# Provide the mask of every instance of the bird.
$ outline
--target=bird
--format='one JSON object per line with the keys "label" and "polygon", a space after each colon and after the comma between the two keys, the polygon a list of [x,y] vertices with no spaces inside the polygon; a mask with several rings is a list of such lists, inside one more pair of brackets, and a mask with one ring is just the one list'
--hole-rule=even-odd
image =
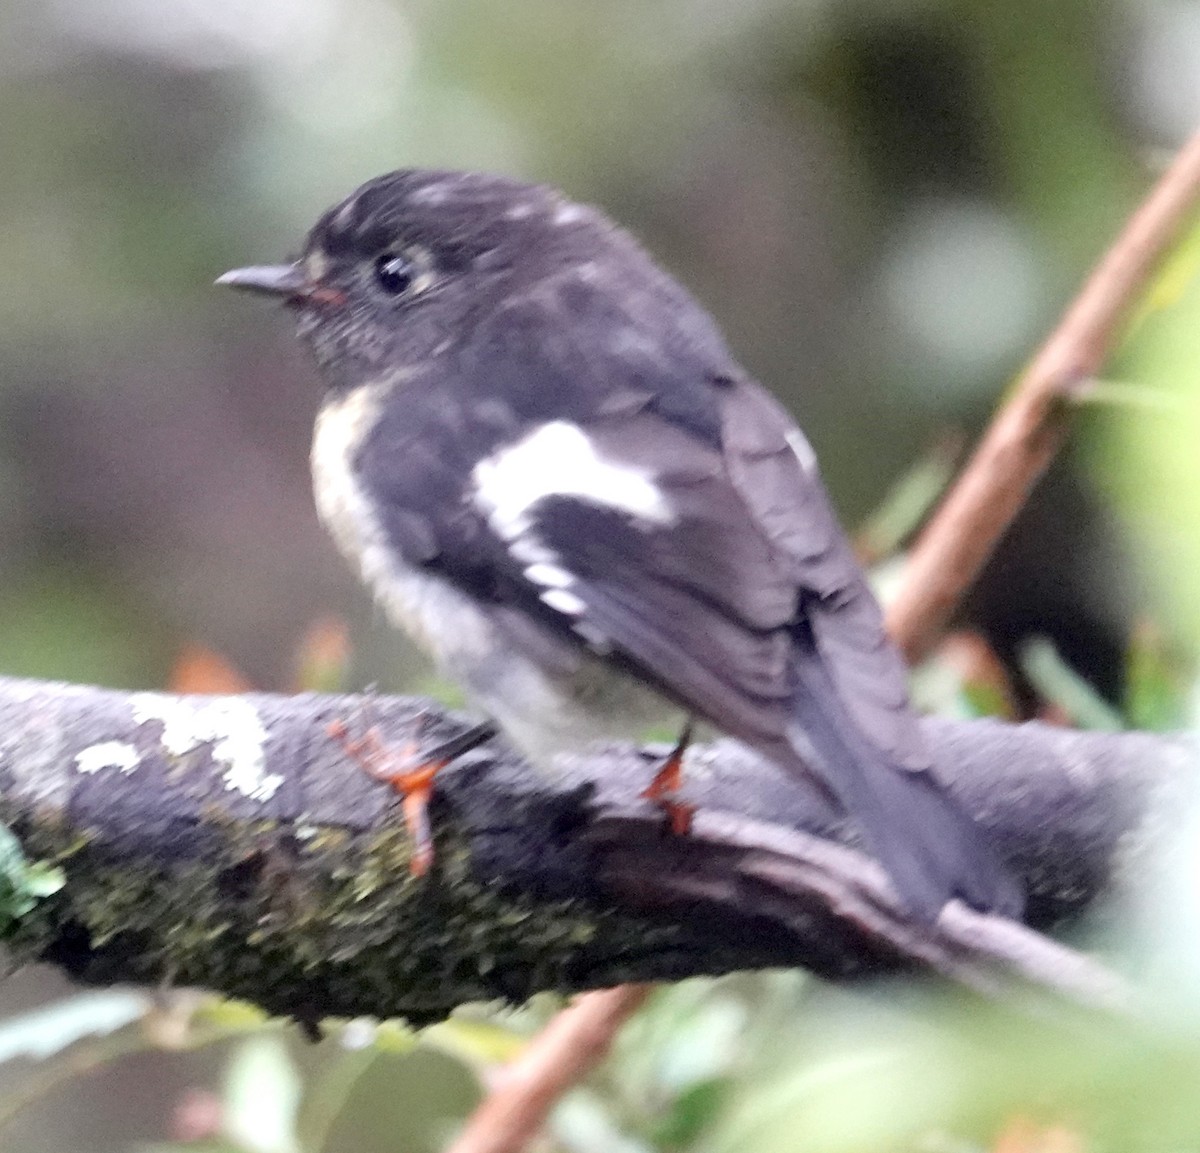
{"label": "bird", "polygon": [[233,269],[217,283],[281,299],[315,360],[324,390],[315,423],[311,460],[317,512],[338,545],[385,608],[516,747],[538,764],[668,718],[683,727],[694,718],[751,747],[783,772],[815,784],[856,828],[912,916],[931,922],[951,899],[1006,916],[1019,916],[1023,896],[985,833],[938,779],[907,689],[906,670],[821,480],[814,449],[782,404],[737,363],[711,315],[632,238],[600,211],[545,186],[494,174],[412,168],[371,179],[318,218],[294,261]]}

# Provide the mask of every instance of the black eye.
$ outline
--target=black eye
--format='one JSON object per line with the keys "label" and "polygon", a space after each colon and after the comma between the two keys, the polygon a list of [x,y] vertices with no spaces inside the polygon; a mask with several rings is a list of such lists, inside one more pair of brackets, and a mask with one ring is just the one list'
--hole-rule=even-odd
{"label": "black eye", "polygon": [[382,289],[390,295],[399,296],[409,291],[417,277],[418,271],[413,261],[403,254],[390,252],[377,257],[374,267],[376,280]]}

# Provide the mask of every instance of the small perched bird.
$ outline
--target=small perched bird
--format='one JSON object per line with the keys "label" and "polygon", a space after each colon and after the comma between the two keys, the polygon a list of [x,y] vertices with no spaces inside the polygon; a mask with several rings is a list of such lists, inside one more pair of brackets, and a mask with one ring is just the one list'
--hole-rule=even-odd
{"label": "small perched bird", "polygon": [[782,407],[736,363],[710,316],[630,238],[596,209],[572,203],[550,188],[477,173],[403,170],[369,181],[319,219],[295,263],[237,269],[218,282],[283,298],[318,363],[327,391],[316,422],[312,462],[318,514],[390,613],[535,761],[667,716],[698,717],[758,750],[784,771],[812,778],[855,821],[912,913],[930,920],[954,896],[982,909],[1016,914],[1021,898],[979,829],[935,779],[919,724],[908,703],[904,666],[884,633],[881,614],[831,509],[809,443]]}

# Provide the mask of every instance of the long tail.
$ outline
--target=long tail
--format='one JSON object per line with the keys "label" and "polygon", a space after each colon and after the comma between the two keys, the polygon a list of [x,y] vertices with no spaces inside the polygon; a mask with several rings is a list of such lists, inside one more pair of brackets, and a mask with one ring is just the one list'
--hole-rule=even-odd
{"label": "long tail", "polygon": [[[976,908],[1019,918],[1024,904],[1022,889],[996,855],[982,830],[928,771],[914,771],[895,764],[860,732],[842,703],[830,677],[815,651],[797,653],[798,690],[795,712],[798,729],[792,736],[792,748],[810,771],[814,770],[863,832],[870,849],[889,874],[900,895],[914,915],[932,922],[947,900],[957,896]],[[813,752],[821,763],[812,766]]]}

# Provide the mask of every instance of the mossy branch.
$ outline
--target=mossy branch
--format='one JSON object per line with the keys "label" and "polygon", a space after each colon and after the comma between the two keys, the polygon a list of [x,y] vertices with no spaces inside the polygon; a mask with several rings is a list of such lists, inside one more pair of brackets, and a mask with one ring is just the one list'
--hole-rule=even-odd
{"label": "mossy branch", "polygon": [[[935,927],[909,923],[878,866],[853,846],[853,834],[820,797],[729,742],[697,751],[686,788],[698,810],[692,835],[674,837],[637,794],[652,773],[652,761],[632,747],[568,761],[551,781],[497,747],[476,751],[442,774],[434,806],[437,860],[431,876],[413,879],[394,794],[358,768],[329,730],[335,720],[358,732],[377,725],[388,743],[445,739],[458,722],[407,698],[300,696],[181,697],[0,678],[0,818],[18,837],[27,858],[62,870],[64,882],[10,922],[5,941],[16,960],[45,960],[88,982],[169,982],[206,987],[302,1019],[364,1014],[429,1022],[465,1002],[778,965],[803,966],[836,979],[899,968],[928,967],[985,990],[1030,980],[1092,1002],[1119,998],[1117,986],[1075,954],[953,905]],[[941,775],[992,834],[1030,889],[1029,924],[1042,929],[1072,917],[1146,871],[1156,835],[1191,785],[1196,746],[1190,738],[1072,732],[1043,726],[927,720]]]}

